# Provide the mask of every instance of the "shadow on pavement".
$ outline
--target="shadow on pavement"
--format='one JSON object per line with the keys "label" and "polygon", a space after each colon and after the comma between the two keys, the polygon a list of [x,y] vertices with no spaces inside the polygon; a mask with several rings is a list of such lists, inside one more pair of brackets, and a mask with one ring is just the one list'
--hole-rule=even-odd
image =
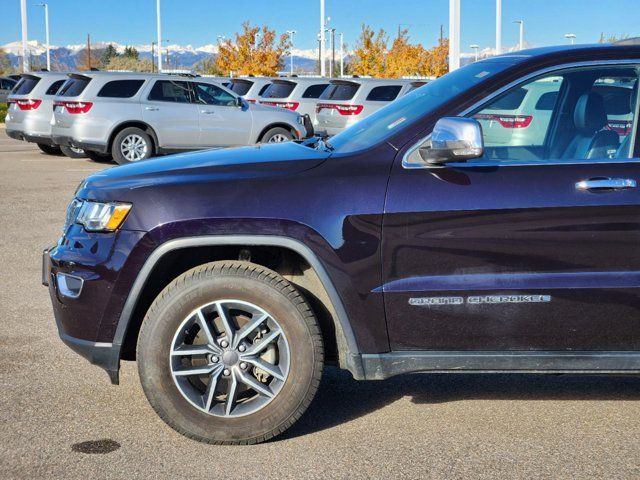
{"label": "shadow on pavement", "polygon": [[325,370],[318,394],[307,411],[296,424],[279,438],[293,438],[330,428],[355,419],[382,408],[408,395],[412,402],[418,404],[433,404],[469,400],[640,400],[640,377],[624,376],[500,374],[422,374],[404,375],[381,381],[355,381],[349,373],[329,366]]}

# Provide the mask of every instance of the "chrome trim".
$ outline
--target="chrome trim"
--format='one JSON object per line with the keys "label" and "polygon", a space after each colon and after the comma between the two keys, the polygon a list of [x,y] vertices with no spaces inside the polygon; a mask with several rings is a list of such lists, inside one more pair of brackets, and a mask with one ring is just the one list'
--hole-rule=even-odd
{"label": "chrome trim", "polygon": [[[575,62],[548,67],[531,73],[512,82],[504,86],[490,94],[455,116],[463,117],[508,90],[528,80],[551,72],[580,67],[593,66],[630,65],[636,65],[640,66],[640,58],[636,59],[606,60],[579,62]],[[481,164],[473,164],[467,166],[480,166],[484,167],[501,166],[512,166],[516,167],[544,165],[566,165],[600,163],[611,163],[609,162],[597,162],[582,160],[581,161],[533,162],[507,164],[503,162],[488,161]],[[418,165],[414,163],[408,162],[408,157],[413,153],[424,143],[429,140],[431,133],[420,139],[404,153],[402,160],[402,167],[406,169],[423,169],[446,168],[442,165],[429,165],[431,164]],[[639,163],[640,159],[635,162],[628,162],[624,160],[636,158],[632,156],[636,140],[638,125],[636,120],[636,125],[632,132],[631,145],[630,151],[625,159],[609,159],[612,160],[623,160],[615,163]],[[635,118],[637,119],[640,111],[640,102],[636,101],[636,114]],[[467,165],[462,164],[457,166],[463,167]]]}
{"label": "chrome trim", "polygon": [[584,180],[576,183],[576,189],[585,191],[594,190],[619,190],[636,188],[637,183],[634,179],[612,178],[614,179],[607,178],[605,179],[596,179]]}

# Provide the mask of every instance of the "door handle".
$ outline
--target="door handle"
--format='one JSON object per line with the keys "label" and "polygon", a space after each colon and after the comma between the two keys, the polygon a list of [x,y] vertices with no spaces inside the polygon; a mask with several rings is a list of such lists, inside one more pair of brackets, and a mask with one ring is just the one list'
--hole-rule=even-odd
{"label": "door handle", "polygon": [[595,179],[584,180],[576,183],[576,189],[585,191],[594,190],[621,190],[635,188],[637,187],[637,183],[635,179],[613,178],[593,178]]}
{"label": "door handle", "polygon": [[150,111],[158,111],[159,109],[159,107],[156,107],[149,106],[145,107],[145,110]]}
{"label": "door handle", "polygon": [[215,114],[215,111],[211,110],[201,110],[201,113],[206,115],[210,115]]}

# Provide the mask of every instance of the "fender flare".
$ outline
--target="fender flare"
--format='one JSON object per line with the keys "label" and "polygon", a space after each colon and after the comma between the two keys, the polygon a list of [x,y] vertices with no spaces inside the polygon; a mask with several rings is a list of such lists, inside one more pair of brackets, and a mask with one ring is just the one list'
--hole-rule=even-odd
{"label": "fender flare", "polygon": [[342,301],[323,265],[313,251],[303,243],[289,237],[265,235],[215,235],[207,236],[188,237],[167,241],[159,245],[149,256],[140,270],[129,293],[119,319],[112,345],[117,355],[117,361],[119,366],[121,349],[127,333],[130,321],[139,298],[153,269],[163,256],[170,252],[184,248],[197,247],[235,245],[264,246],[271,246],[280,247],[292,250],[302,256],[314,270],[326,291],[334,309],[337,315],[336,334],[339,348],[343,345],[344,361],[344,367],[351,372],[355,379],[364,379],[364,372],[361,357],[355,336]]}

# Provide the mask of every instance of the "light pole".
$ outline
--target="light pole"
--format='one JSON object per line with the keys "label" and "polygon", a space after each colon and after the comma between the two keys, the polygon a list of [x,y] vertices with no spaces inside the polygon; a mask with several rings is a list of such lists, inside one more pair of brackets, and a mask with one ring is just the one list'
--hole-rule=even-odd
{"label": "light pole", "polygon": [[297,33],[296,30],[287,30],[286,32],[289,36],[291,45],[290,58],[290,75],[292,76],[294,71],[293,66],[293,47],[294,43],[293,38],[296,33]]}
{"label": "light pole", "polygon": [[449,37],[450,35],[449,44],[449,72],[460,68],[460,0],[450,0],[449,5]]}
{"label": "light pole", "polygon": [[470,45],[470,48],[474,50],[475,54],[475,61],[477,62],[479,59],[479,45],[475,44]]}
{"label": "light pole", "polygon": [[500,55],[502,52],[502,0],[496,0],[496,55]]}
{"label": "light pole", "polygon": [[[163,42],[166,42],[166,67],[169,68],[170,68],[169,54],[169,39],[164,39]],[[159,59],[161,59],[162,55],[161,48],[161,44],[159,47]],[[160,68],[159,71],[160,73]]]}
{"label": "light pole", "polygon": [[325,0],[320,0],[320,27],[319,50],[320,70],[320,74],[323,78],[326,74],[325,59],[325,53],[324,49],[325,43]]}
{"label": "light pole", "polygon": [[21,0],[21,20],[22,40],[23,72],[29,72],[29,60],[27,38],[28,40],[27,23],[27,15],[26,0]]}
{"label": "light pole", "polygon": [[162,43],[161,26],[161,0],[156,0],[157,13],[157,33],[158,55],[158,72],[162,72],[163,67],[162,64],[162,56],[161,47]]}
{"label": "light pole", "polygon": [[335,59],[335,28],[329,28],[325,30],[330,34],[330,48],[332,52],[332,55],[331,60],[329,66],[329,76],[333,78]]}
{"label": "light pole", "polygon": [[34,5],[44,7],[45,17],[45,35],[46,51],[46,55],[47,71],[51,71],[50,54],[49,26],[48,5],[47,3],[40,3]]}
{"label": "light pole", "polygon": [[576,35],[571,33],[567,34],[565,34],[564,37],[570,40],[571,45],[574,45],[576,37]]}
{"label": "light pole", "polygon": [[340,33],[340,77],[344,76],[344,42],[343,33]]}
{"label": "light pole", "polygon": [[519,50],[523,50],[524,46],[524,21],[522,20],[517,20],[513,22],[520,25],[519,26]]}

